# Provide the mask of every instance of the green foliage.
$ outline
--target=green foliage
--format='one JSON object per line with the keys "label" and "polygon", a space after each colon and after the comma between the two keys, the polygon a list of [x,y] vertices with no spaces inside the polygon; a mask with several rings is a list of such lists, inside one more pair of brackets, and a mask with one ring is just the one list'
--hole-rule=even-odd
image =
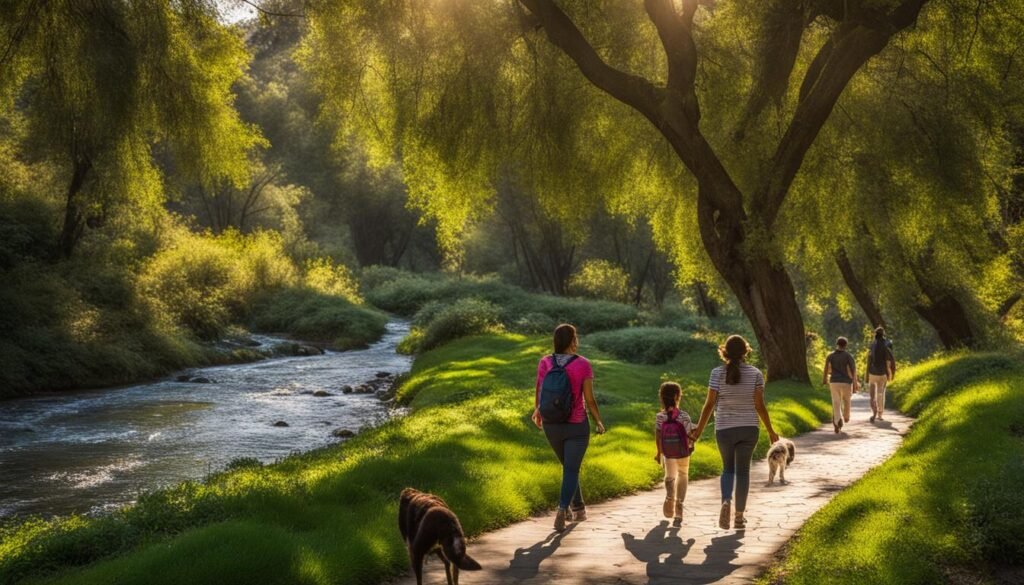
{"label": "green foliage", "polygon": [[[489,302],[473,298],[462,298],[449,305],[439,308],[426,325],[418,350],[428,350],[438,347],[443,344],[465,336],[487,332],[499,326],[500,320],[500,308]],[[418,312],[417,318],[421,317]]]}
{"label": "green foliage", "polygon": [[567,322],[575,325],[584,332],[626,327],[638,317],[638,310],[633,306],[612,302],[569,298],[529,293],[521,289],[490,278],[463,277],[458,279],[436,276],[406,274],[384,280],[377,288],[364,288],[367,301],[384,310],[408,316],[416,316],[416,324],[423,327],[445,305],[464,298],[474,298],[489,302],[499,308],[500,323],[509,330],[530,333],[551,331],[558,323]]}
{"label": "green foliage", "polygon": [[1024,557],[1024,541],[1018,528],[1024,523],[1024,508],[1018,486],[1024,484],[1024,444],[1020,437],[1024,416],[1024,374],[1017,356],[960,353],[946,355],[903,370],[891,387],[890,395],[900,409],[919,417],[895,455],[838,496],[806,523],[784,560],[767,575],[763,582],[806,583],[930,583],[947,581],[949,573],[984,576],[984,567],[996,568],[999,564],[1019,565]]}
{"label": "green foliage", "polygon": [[200,235],[181,230],[175,234],[167,247],[148,259],[138,282],[144,294],[151,299],[176,323],[189,329],[202,339],[217,339],[225,332],[230,324],[242,318],[257,294],[296,285],[298,281],[298,272],[293,262],[285,256],[282,237],[273,232],[260,232],[245,237],[231,230],[219,236]]}
{"label": "green foliage", "polygon": [[571,278],[569,282],[570,290],[576,295],[583,297],[599,299],[623,303],[628,301],[630,292],[629,274],[619,266],[607,260],[593,259],[585,261]]}
{"label": "green foliage", "polygon": [[[212,476],[206,484],[189,483],[142,497],[136,504],[111,516],[34,521],[6,528],[0,541],[0,582],[32,581],[65,583],[300,582],[373,583],[407,570],[407,556],[394,525],[398,492],[409,484],[441,495],[457,510],[465,530],[472,535],[525,519],[556,501],[561,472],[542,436],[528,421],[533,395],[528,389],[537,360],[547,351],[547,339],[507,334],[490,334],[462,339],[421,355],[401,392],[404,400],[411,401],[412,413],[365,432],[343,444],[292,457],[270,466],[248,466]],[[604,397],[602,413],[610,432],[592,440],[582,478],[588,500],[594,502],[655,485],[661,469],[651,461],[650,425],[657,408],[656,390],[665,372],[684,384],[684,405],[694,413],[703,401],[707,372],[717,361],[707,350],[681,355],[664,367],[624,364],[583,346],[599,373],[598,395]],[[829,413],[829,404],[807,386],[785,383],[768,385],[769,408],[778,431],[790,436],[817,426]],[[707,477],[721,471],[711,429],[698,446],[690,467],[696,477]],[[768,446],[763,434],[757,452],[762,457]]]}
{"label": "green foliage", "polygon": [[383,335],[387,318],[381,313],[352,303],[343,297],[324,294],[315,290],[298,288],[269,293],[252,303],[250,323],[255,330],[290,333],[300,339],[327,342],[332,348],[341,350],[365,347]]}
{"label": "green foliage", "polygon": [[663,364],[682,351],[692,351],[701,347],[706,351],[713,353],[715,346],[708,342],[698,342],[690,334],[676,329],[648,327],[631,328],[600,332],[588,336],[587,340],[597,348],[613,355],[619,359],[633,363],[650,364]]}

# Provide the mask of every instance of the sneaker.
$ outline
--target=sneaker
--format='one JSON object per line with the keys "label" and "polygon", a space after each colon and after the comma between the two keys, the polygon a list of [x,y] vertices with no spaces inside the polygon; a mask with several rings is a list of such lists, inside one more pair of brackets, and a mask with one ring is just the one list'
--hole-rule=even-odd
{"label": "sneaker", "polygon": [[572,520],[575,522],[581,522],[587,520],[587,514],[585,506],[577,508],[571,508]]}
{"label": "sneaker", "polygon": [[874,414],[873,413],[869,419],[869,422],[874,423],[876,419],[876,415]]}
{"label": "sneaker", "polygon": [[723,529],[730,529],[730,519],[731,503],[728,499],[722,503],[720,512],[719,523],[719,527]]}
{"label": "sneaker", "polygon": [[877,416],[877,420],[882,421],[880,420],[884,420],[884,418],[882,414],[880,414]]}
{"label": "sneaker", "polygon": [[843,428],[844,424],[844,423],[841,419],[837,424],[837,428],[836,433],[837,433]]}
{"label": "sneaker", "polygon": [[737,512],[735,517],[734,524],[734,528],[739,530],[745,529],[746,522],[744,516],[742,512]]}
{"label": "sneaker", "polygon": [[683,507],[683,503],[680,501],[676,501],[675,506],[674,515],[673,526],[678,527],[682,525]]}
{"label": "sneaker", "polygon": [[559,507],[556,513],[554,524],[554,531],[560,532],[564,531],[566,526],[567,516],[571,514],[564,508]]}
{"label": "sneaker", "polygon": [[840,425],[834,421],[833,424],[834,428],[834,432],[837,434],[839,433]]}

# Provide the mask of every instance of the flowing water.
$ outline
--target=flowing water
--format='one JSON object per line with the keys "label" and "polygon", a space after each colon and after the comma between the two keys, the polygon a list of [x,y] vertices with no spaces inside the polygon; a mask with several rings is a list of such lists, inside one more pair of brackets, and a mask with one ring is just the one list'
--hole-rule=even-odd
{"label": "flowing water", "polygon": [[[397,343],[408,331],[408,323],[391,322],[384,337],[368,349],[305,357],[275,358],[253,363],[196,369],[191,374],[213,380],[207,384],[176,382],[175,378],[121,388],[0,401],[0,517],[31,514],[99,513],[132,502],[140,492],[204,476],[238,457],[251,457],[267,462],[339,441],[330,435],[336,428],[358,429],[386,418],[389,408],[372,394],[342,394],[342,385],[356,385],[374,378],[377,372],[403,373],[410,368],[411,358],[395,353]],[[263,344],[283,341],[272,337],[253,336]],[[326,390],[332,396],[314,397],[313,391]],[[288,426],[273,426],[283,420]]]}

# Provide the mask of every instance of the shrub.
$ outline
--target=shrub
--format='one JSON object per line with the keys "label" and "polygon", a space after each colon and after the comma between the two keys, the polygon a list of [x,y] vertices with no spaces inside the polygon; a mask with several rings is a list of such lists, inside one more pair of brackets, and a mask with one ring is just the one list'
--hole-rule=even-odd
{"label": "shrub", "polygon": [[407,276],[402,278],[385,282],[379,286],[368,291],[365,296],[371,304],[384,310],[404,316],[411,316],[429,301],[443,297],[442,292],[446,285],[441,281],[430,280],[423,277]]}
{"label": "shrub", "polygon": [[684,349],[691,349],[700,342],[696,341],[688,334],[675,329],[665,328],[640,327],[595,333],[586,337],[586,342],[625,361],[644,364],[661,364],[667,362]]}
{"label": "shrub", "polygon": [[360,289],[364,294],[385,284],[396,280],[410,276],[410,273],[394,267],[381,265],[373,265],[362,268],[359,273],[359,285]]}
{"label": "shrub", "polygon": [[500,322],[500,312],[498,307],[489,302],[473,298],[459,300],[439,311],[424,331],[422,340],[419,345],[419,350],[428,350],[464,336],[487,332],[494,329]]}
{"label": "shrub", "polygon": [[601,259],[592,259],[584,262],[570,279],[569,288],[576,295],[584,297],[607,300],[618,302],[627,302],[630,295],[630,282],[629,274],[620,266],[612,262]]}
{"label": "shrub", "polygon": [[364,347],[384,335],[387,318],[379,312],[352,303],[342,297],[322,294],[310,289],[287,289],[265,296],[253,304],[251,324],[256,330],[287,332],[301,339],[326,342],[336,349],[348,349]]}
{"label": "shrub", "polygon": [[323,257],[306,261],[304,283],[306,287],[322,294],[340,296],[352,303],[362,303],[362,299],[359,293],[359,287],[351,271],[343,264],[334,264],[330,258]]}

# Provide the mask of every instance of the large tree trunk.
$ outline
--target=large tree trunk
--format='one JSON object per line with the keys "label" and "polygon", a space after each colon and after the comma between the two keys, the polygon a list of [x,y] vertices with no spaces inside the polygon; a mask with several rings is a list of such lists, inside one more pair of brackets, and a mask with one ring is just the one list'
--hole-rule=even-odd
{"label": "large tree trunk", "polygon": [[773,264],[768,258],[750,254],[743,243],[745,236],[743,211],[715,209],[702,188],[698,196],[698,218],[703,242],[714,265],[735,295],[757,338],[761,354],[767,367],[768,380],[792,379],[810,382],[806,360],[805,329],[792,282],[784,268]]}
{"label": "large tree trunk", "polygon": [[946,294],[928,304],[917,304],[913,308],[920,316],[934,328],[939,337],[941,342],[946,349],[951,349],[963,347],[972,347],[977,343],[969,320],[962,304],[954,296]]}
{"label": "large tree trunk", "polygon": [[59,249],[61,256],[65,259],[70,258],[81,235],[84,227],[84,215],[78,200],[78,196],[91,169],[91,164],[86,158],[75,162],[73,169],[72,177],[67,190],[64,221],[59,242]]}
{"label": "large tree trunk", "polygon": [[845,283],[852,293],[865,314],[871,322],[873,327],[886,327],[885,321],[878,306],[864,284],[857,276],[844,248],[840,247],[836,257],[836,261]]}

